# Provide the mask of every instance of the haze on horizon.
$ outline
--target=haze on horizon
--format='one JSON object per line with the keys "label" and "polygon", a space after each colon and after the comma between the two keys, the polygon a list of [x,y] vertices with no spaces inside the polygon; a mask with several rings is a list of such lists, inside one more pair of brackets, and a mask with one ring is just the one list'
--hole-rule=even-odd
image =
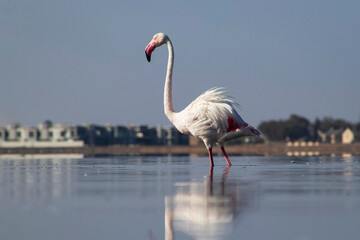
{"label": "haze on horizon", "polygon": [[332,0],[294,1],[168,1],[98,1],[94,0],[74,1],[7,0],[0,2],[0,125],[16,123],[35,126],[47,119],[54,122],[76,124],[91,123],[171,125],[163,112],[163,88],[168,53],[166,47],[159,48],[154,53],[150,64],[145,60],[144,49],[155,33],[162,32],[168,34],[174,44],[175,58],[173,82],[174,111],[180,111],[204,91],[212,87],[226,87],[241,105],[240,113],[245,120],[254,126],[271,119],[286,119],[294,113],[312,120],[327,117],[341,118],[351,122],[360,122],[360,44],[360,2],[348,0],[339,2]]}

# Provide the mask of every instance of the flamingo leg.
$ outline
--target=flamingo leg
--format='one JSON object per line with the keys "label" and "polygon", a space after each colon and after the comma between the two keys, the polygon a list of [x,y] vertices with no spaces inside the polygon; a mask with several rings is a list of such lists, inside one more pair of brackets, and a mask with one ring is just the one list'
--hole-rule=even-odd
{"label": "flamingo leg", "polygon": [[212,147],[208,148],[209,157],[210,161],[210,166],[213,167],[214,165],[212,152],[212,148],[210,148]]}
{"label": "flamingo leg", "polygon": [[209,196],[212,196],[213,194],[213,168],[215,167],[211,166],[210,165],[209,173],[209,177],[208,192]]}
{"label": "flamingo leg", "polygon": [[224,148],[225,147],[221,147],[221,150],[224,156],[226,161],[227,161],[228,167],[230,167],[232,165],[230,161]]}
{"label": "flamingo leg", "polygon": [[209,177],[211,183],[213,179],[213,171],[214,167],[212,166],[210,166],[209,173]]}

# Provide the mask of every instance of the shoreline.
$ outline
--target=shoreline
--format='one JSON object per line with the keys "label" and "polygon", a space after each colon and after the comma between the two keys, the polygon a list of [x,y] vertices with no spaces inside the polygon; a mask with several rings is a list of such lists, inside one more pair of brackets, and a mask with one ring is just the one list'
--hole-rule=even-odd
{"label": "shoreline", "polygon": [[[85,156],[122,156],[161,155],[179,155],[202,156],[207,156],[206,148],[202,145],[171,146],[155,145],[148,146],[142,145],[120,145],[98,146],[90,146],[86,145],[82,147],[64,147],[28,148],[24,147],[18,148],[0,148],[0,155],[18,155],[41,154],[47,155],[58,154],[81,154]],[[235,155],[286,156],[296,156],[331,155],[360,155],[360,143],[344,144],[337,143],[335,144],[326,143],[310,146],[296,146],[285,143],[280,143],[271,142],[267,143],[257,144],[233,145],[226,146],[227,153],[230,155]],[[214,154],[221,154],[220,148],[214,147]]]}

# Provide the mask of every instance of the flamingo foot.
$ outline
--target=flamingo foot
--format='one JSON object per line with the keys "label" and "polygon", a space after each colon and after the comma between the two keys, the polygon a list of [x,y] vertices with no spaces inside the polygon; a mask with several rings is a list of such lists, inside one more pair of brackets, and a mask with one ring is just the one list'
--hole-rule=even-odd
{"label": "flamingo foot", "polygon": [[232,165],[230,161],[224,148],[225,147],[221,147],[221,150],[223,154],[226,161],[227,161],[228,167],[230,167]]}
{"label": "flamingo foot", "polygon": [[210,166],[213,167],[214,165],[212,152],[212,148],[209,148],[208,150],[210,162]]}

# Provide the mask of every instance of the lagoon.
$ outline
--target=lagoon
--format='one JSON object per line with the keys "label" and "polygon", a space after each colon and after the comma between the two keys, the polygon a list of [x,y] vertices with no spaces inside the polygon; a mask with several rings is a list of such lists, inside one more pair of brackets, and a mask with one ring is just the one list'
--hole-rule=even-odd
{"label": "lagoon", "polygon": [[52,156],[47,157],[15,158],[0,158],[0,239],[7,239],[153,239],[293,239],[297,240],[318,239],[352,239],[358,236],[358,224],[360,220],[360,156],[269,157],[263,156],[230,156],[233,166],[228,168],[223,157],[215,157],[215,167],[210,170],[208,159],[204,157],[123,157],[95,157],[85,158]]}

